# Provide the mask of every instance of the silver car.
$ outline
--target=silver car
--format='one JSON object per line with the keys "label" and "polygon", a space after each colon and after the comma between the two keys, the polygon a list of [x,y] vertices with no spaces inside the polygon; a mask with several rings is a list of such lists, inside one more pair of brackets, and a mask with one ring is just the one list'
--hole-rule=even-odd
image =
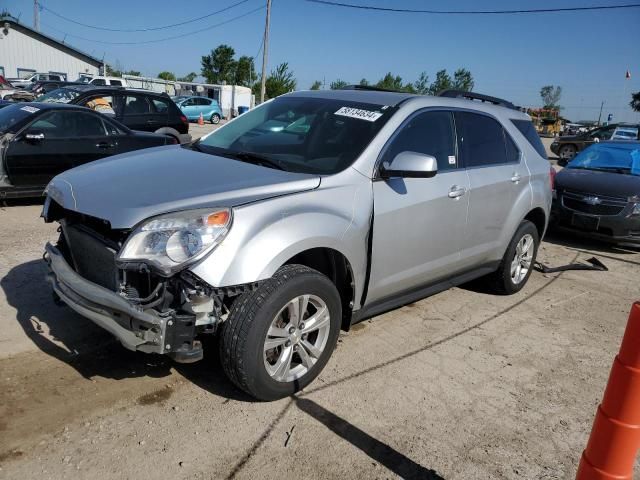
{"label": "silver car", "polygon": [[551,201],[550,167],[529,117],[505,101],[481,95],[452,92],[436,97],[355,88],[335,91],[298,92],[278,97],[239,117],[191,145],[151,148],[95,162],[61,173],[49,184],[43,215],[47,222],[59,221],[62,233],[57,244],[45,246],[53,290],[62,302],[115,335],[127,349],[168,355],[180,363],[201,360],[203,337],[219,335],[221,363],[228,377],[240,388],[258,399],[271,400],[286,396],[307,386],[324,368],[336,344],[339,332],[362,320],[482,276],[496,293],[512,294],[526,285],[549,217]]}

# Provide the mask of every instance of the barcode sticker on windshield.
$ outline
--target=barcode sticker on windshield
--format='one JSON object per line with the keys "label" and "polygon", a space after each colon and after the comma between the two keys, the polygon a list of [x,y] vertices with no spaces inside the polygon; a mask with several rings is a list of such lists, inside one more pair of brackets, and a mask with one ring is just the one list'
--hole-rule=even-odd
{"label": "barcode sticker on windshield", "polygon": [[375,121],[382,116],[382,113],[360,109],[348,107],[342,107],[334,113],[337,115],[353,118],[356,118],[371,122]]}
{"label": "barcode sticker on windshield", "polygon": [[40,110],[41,109],[31,106],[24,106],[20,108],[22,109],[20,110],[26,111],[30,113],[34,113]]}

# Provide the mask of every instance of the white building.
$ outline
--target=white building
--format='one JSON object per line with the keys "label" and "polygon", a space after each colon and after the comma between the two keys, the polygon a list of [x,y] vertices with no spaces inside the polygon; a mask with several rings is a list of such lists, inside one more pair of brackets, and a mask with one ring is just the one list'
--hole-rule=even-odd
{"label": "white building", "polygon": [[98,75],[102,61],[78,50],[65,43],[61,42],[24,25],[11,17],[0,18],[0,74],[8,78],[18,77],[24,78],[35,72],[64,74],[68,81],[76,80],[81,73]]}

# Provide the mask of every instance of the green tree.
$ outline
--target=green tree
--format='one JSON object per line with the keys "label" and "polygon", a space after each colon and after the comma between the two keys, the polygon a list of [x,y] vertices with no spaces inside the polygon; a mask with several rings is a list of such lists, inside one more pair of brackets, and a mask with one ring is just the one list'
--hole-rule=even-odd
{"label": "green tree", "polygon": [[422,72],[419,77],[417,81],[415,81],[413,85],[415,90],[418,94],[424,95],[429,93],[429,78],[426,72]]}
{"label": "green tree", "polygon": [[630,103],[631,108],[636,112],[640,112],[640,90],[639,92],[633,93],[632,94],[632,99]]}
{"label": "green tree", "polygon": [[183,82],[193,82],[193,81],[197,76],[198,75],[194,72],[192,72],[182,77],[180,77],[176,80]]}
{"label": "green tree", "polygon": [[429,89],[429,93],[433,95],[437,95],[441,91],[453,88],[453,84],[451,78],[445,69],[444,69],[437,72],[435,81],[431,85]]}
{"label": "green tree", "polygon": [[[265,86],[265,100],[277,97],[278,96],[295,90],[297,84],[293,72],[289,70],[289,67],[287,61],[277,66],[266,79]],[[254,83],[252,90],[257,99],[260,95],[260,90],[261,86],[260,82],[260,78]]]}
{"label": "green tree", "polygon": [[222,44],[212,51],[210,55],[202,56],[201,63],[202,67],[201,72],[206,79],[208,83],[220,84],[224,82],[231,84],[235,78],[235,72],[237,63],[234,59],[235,51],[230,45]]}
{"label": "green tree", "polygon": [[540,95],[543,102],[544,108],[549,109],[560,109],[559,104],[558,105],[562,92],[562,88],[559,86],[548,85],[542,87],[540,91]]}
{"label": "green tree", "polygon": [[360,86],[368,86],[370,85],[368,80],[366,78],[362,78],[359,83]]}
{"label": "green tree", "polygon": [[347,86],[349,84],[345,81],[340,79],[336,79],[336,80],[330,83],[330,89],[333,90],[338,90],[343,88]]}
{"label": "green tree", "polygon": [[124,75],[138,76],[142,76],[141,72],[140,71],[130,70],[128,71],[124,71],[123,74]]}
{"label": "green tree", "polygon": [[105,67],[105,75],[107,76],[116,77],[120,77],[122,76],[122,72],[120,70],[113,68],[110,64],[106,64]]}
{"label": "green tree", "polygon": [[156,76],[159,78],[168,81],[174,81],[176,80],[176,76],[172,72],[166,71],[162,71]]}
{"label": "green tree", "polygon": [[315,81],[314,81],[310,88],[310,90],[320,90],[321,86],[322,86],[322,82],[321,82],[317,80]]}
{"label": "green tree", "polygon": [[248,56],[241,56],[238,60],[236,64],[235,73],[235,84],[243,86],[250,86],[255,80],[254,65],[253,58]]}
{"label": "green tree", "polygon": [[376,83],[375,87],[390,90],[397,90],[399,91],[403,89],[402,78],[398,75],[394,76],[390,71],[385,76]]}
{"label": "green tree", "polygon": [[474,86],[474,80],[472,75],[470,71],[463,68],[459,68],[454,72],[453,83],[453,88],[458,90],[467,91],[472,91]]}

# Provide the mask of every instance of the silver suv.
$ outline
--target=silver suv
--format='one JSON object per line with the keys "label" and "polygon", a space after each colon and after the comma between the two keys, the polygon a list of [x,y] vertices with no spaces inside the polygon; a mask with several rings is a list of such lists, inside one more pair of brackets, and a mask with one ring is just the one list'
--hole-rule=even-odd
{"label": "silver suv", "polygon": [[48,186],[43,218],[60,223],[62,233],[57,245],[47,244],[45,256],[51,271],[48,277],[59,300],[112,333],[128,349],[168,355],[181,363],[202,359],[202,338],[218,334],[222,367],[236,385],[258,399],[273,400],[306,387],[324,368],[335,346],[340,328],[482,276],[498,294],[517,293],[527,283],[548,220],[551,201],[550,167],[530,119],[507,102],[492,97],[454,92],[435,97],[354,88],[336,91],[298,92],[278,97],[241,116],[191,145],[151,148],[87,164],[57,176]]}

